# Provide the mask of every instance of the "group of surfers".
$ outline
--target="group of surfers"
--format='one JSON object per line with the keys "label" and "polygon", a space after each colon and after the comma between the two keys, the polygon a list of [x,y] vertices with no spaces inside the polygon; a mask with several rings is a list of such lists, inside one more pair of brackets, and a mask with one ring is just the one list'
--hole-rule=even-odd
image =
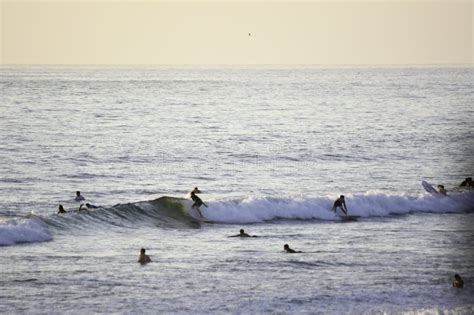
{"label": "group of surfers", "polygon": [[[142,248],[141,248],[139,257],[138,262],[143,265],[144,265],[151,262],[151,260],[150,256],[146,254],[146,249]],[[463,288],[464,286],[464,282],[462,278],[459,274],[455,274],[452,283],[452,287],[457,288]],[[245,229],[240,229],[239,234],[233,235],[228,237],[254,238],[259,236],[254,235],[250,235],[243,230]],[[283,248],[284,252],[292,254],[297,253],[304,253],[301,251],[297,251],[291,248],[288,244],[284,244]]]}
{"label": "group of surfers", "polygon": [[[196,195],[202,192],[196,187],[191,191],[190,196],[193,202],[192,208],[197,210],[201,218],[203,215],[199,208],[203,205],[208,208],[208,205],[202,201],[203,200]],[[339,207],[346,216],[348,213],[344,195],[340,195],[334,202],[332,209],[335,213]],[[471,189],[474,188],[474,183],[471,177],[466,177],[464,181],[458,186],[462,188],[467,188]],[[95,209],[99,207],[89,203],[80,204],[79,211],[84,210]],[[80,191],[76,191],[76,196],[74,199],[75,201],[80,202],[85,200],[84,196],[82,195]],[[438,192],[444,195],[447,195],[447,191],[444,186],[440,184],[436,187],[438,187]],[[59,204],[58,214],[62,214],[67,212],[61,204]]]}

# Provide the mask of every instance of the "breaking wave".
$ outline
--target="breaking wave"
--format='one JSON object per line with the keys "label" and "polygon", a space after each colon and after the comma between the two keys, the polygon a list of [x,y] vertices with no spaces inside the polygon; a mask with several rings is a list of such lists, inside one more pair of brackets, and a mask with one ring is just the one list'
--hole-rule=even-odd
{"label": "breaking wave", "polygon": [[[0,222],[0,246],[5,246],[22,243],[51,241],[55,233],[69,232],[73,230],[85,230],[89,231],[95,227],[100,231],[106,232],[114,229],[135,228],[142,226],[151,226],[161,228],[199,228],[203,224],[195,210],[191,209],[192,201],[188,199],[171,197],[162,197],[154,200],[115,205],[111,207],[102,207],[89,211],[72,211],[62,215],[54,214],[44,217],[32,215],[28,217],[8,219]],[[330,210],[336,196],[324,196],[322,197],[280,198],[249,198],[237,200],[223,200],[207,201],[209,208],[201,207],[201,211],[206,219],[215,223],[228,224],[239,224],[260,223],[268,221],[285,219],[290,220],[313,220],[336,221],[340,220],[339,216]],[[474,192],[450,194],[448,197],[425,194],[416,196],[402,195],[389,195],[381,193],[371,193],[356,195],[345,195],[349,214],[366,218],[426,212],[439,213],[449,213],[474,212]]]}

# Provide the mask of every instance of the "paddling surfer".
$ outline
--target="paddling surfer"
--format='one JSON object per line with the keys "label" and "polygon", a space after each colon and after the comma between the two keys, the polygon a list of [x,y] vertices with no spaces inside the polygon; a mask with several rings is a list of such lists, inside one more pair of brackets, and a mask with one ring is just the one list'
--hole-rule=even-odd
{"label": "paddling surfer", "polygon": [[230,236],[228,237],[259,237],[255,235],[250,235],[246,233],[245,233],[244,229],[240,229],[239,234]]}
{"label": "paddling surfer", "polygon": [[302,251],[297,251],[290,248],[288,244],[284,244],[284,251],[287,253],[302,253]]}

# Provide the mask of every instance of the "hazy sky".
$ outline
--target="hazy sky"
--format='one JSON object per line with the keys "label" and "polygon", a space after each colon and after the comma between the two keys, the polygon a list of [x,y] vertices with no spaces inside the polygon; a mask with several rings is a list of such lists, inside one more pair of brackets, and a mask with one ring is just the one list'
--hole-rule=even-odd
{"label": "hazy sky", "polygon": [[123,1],[119,2],[107,1],[0,1],[1,34],[0,47],[0,58],[2,64],[339,64],[473,64],[473,24],[474,6],[472,0],[462,1],[351,1],[259,2],[251,1],[175,2],[153,1],[139,2]]}

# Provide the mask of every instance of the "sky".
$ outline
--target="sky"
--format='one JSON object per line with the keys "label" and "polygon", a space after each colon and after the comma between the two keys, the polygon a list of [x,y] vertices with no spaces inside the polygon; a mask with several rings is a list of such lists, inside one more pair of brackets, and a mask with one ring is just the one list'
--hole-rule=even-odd
{"label": "sky", "polygon": [[450,0],[430,1],[426,0],[318,1],[288,2],[278,1],[217,1],[207,2],[192,0],[187,2],[143,1],[76,1],[0,0],[0,64],[56,64],[163,65],[379,65],[416,64],[472,64],[474,59],[473,47],[474,37],[473,27],[474,5],[472,0]]}

